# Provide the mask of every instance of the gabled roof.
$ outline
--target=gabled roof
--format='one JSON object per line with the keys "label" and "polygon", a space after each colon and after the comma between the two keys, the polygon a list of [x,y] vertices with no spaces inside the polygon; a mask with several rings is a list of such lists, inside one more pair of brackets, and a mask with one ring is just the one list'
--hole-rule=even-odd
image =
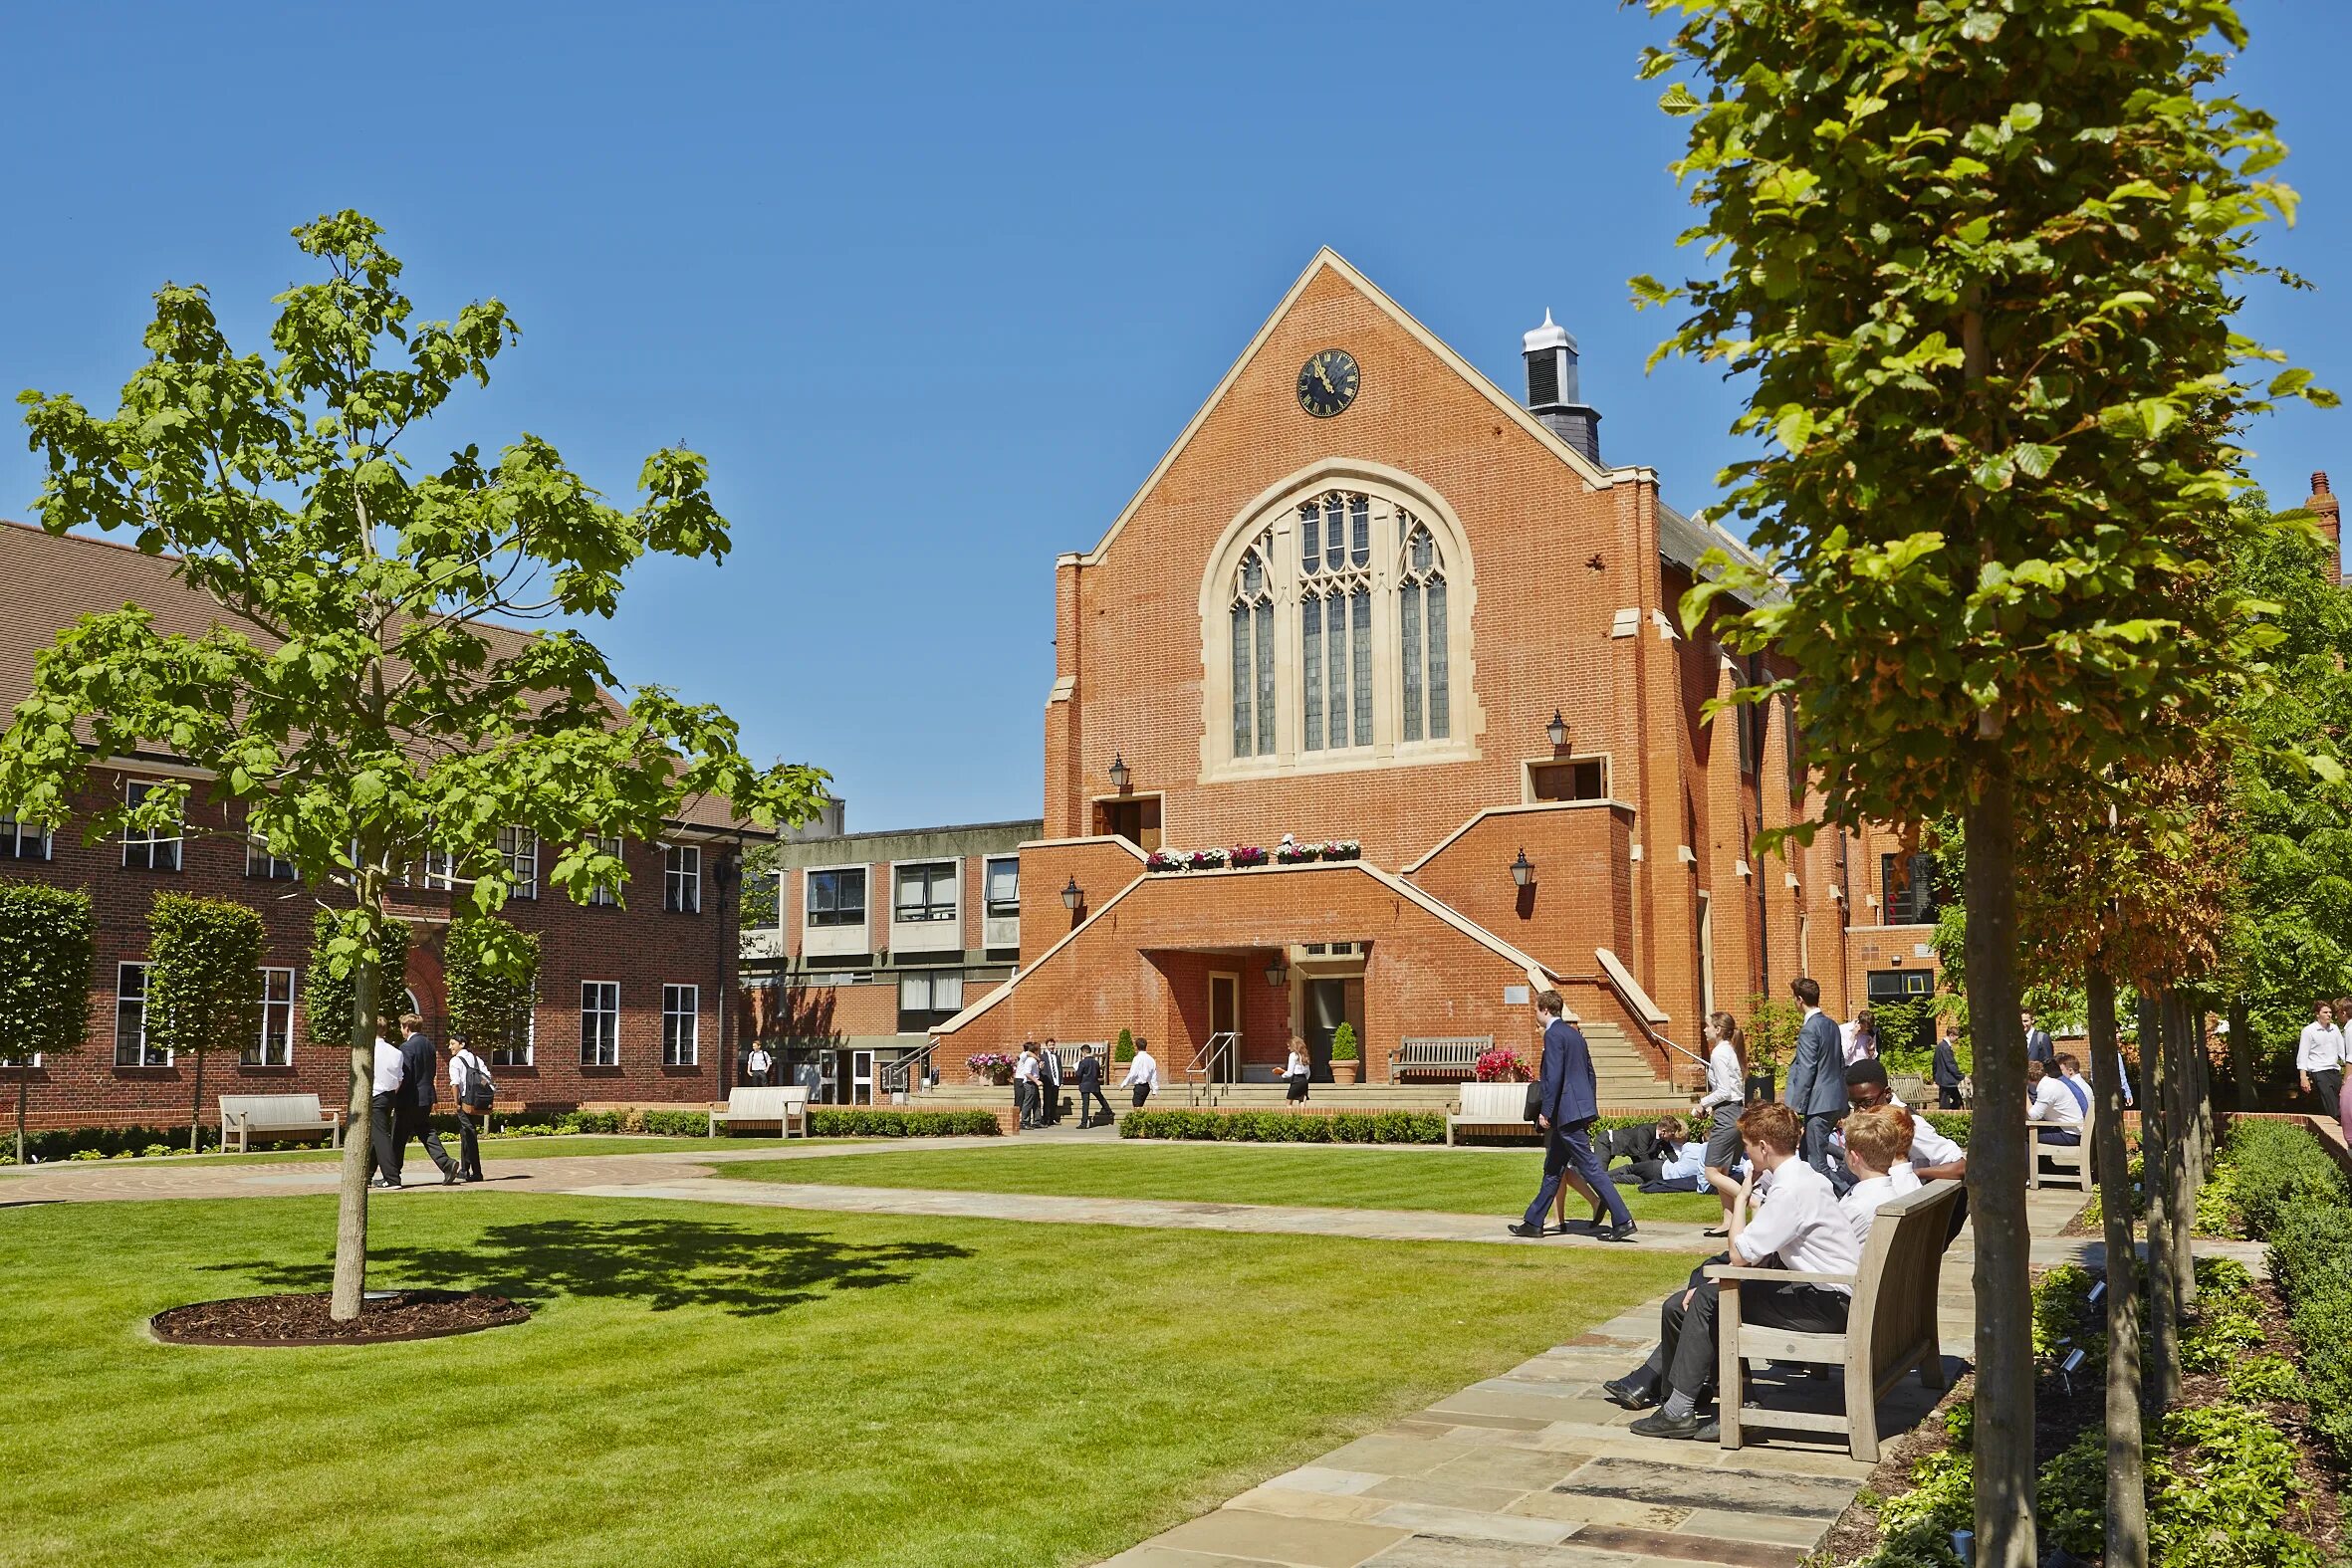
{"label": "gabled roof", "polygon": [[[267,646],[268,635],[226,613],[214,600],[172,573],[174,558],[81,535],[53,535],[35,526],[0,520],[0,728],[32,689],[37,655],[54,644],[57,633],[87,614],[104,613],[134,603],[148,612],[157,631],[199,638],[217,626],[231,626]],[[706,798],[689,803],[678,819],[684,825],[732,830],[737,825],[728,801]],[[476,628],[494,641],[509,640],[518,647],[532,632],[488,623]],[[600,693],[616,718],[625,710],[610,693]],[[745,828],[749,837],[769,836],[762,830]]]}

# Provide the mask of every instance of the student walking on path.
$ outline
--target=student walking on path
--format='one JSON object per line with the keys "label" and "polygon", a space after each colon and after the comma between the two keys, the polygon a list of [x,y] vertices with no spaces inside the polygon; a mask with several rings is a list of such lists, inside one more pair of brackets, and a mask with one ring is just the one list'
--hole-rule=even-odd
{"label": "student walking on path", "polygon": [[400,1049],[405,1061],[399,1104],[399,1120],[395,1128],[396,1145],[395,1172],[404,1159],[405,1146],[410,1136],[418,1139],[448,1186],[459,1182],[458,1165],[448,1154],[430,1118],[437,1099],[434,1042],[422,1032],[422,1018],[410,1013],[401,1020],[408,1033]]}
{"label": "student walking on path", "polygon": [[1144,1108],[1149,1095],[1160,1086],[1160,1069],[1143,1038],[1137,1037],[1135,1041],[1135,1053],[1120,1086],[1132,1089],[1132,1107],[1139,1110]]}
{"label": "student walking on path", "polygon": [[372,1057],[372,1083],[369,1126],[370,1152],[376,1171],[370,1185],[380,1188],[401,1187],[402,1146],[398,1134],[398,1102],[407,1062],[400,1047],[389,1039],[390,1028],[380,1023]]}
{"label": "student walking on path", "polygon": [[1589,1126],[1597,1116],[1597,1077],[1582,1033],[1563,1020],[1564,1003],[1558,992],[1546,989],[1535,998],[1536,1018],[1542,1029],[1543,1045],[1535,1126],[1546,1138],[1543,1178],[1537,1194],[1520,1223],[1509,1228],[1514,1234],[1539,1237],[1566,1169],[1572,1169],[1604,1202],[1613,1225],[1600,1234],[1611,1240],[1630,1240],[1637,1226],[1615,1184],[1609,1181],[1589,1141]]}
{"label": "student walking on path", "polygon": [[496,1088],[485,1061],[471,1049],[467,1034],[453,1034],[449,1076],[458,1113],[460,1131],[459,1174],[462,1181],[479,1182],[483,1180],[478,1143],[478,1124],[487,1120]]}
{"label": "student walking on path", "polygon": [[1702,1114],[1713,1113],[1704,1156],[1705,1178],[1718,1194],[1723,1210],[1723,1223],[1705,1234],[1727,1236],[1739,1186],[1729,1174],[1743,1154],[1738,1120],[1745,1103],[1747,1059],[1745,1035],[1730,1012],[1721,1009],[1710,1016],[1707,1032],[1710,1044],[1707,1091],[1695,1108]]}
{"label": "student walking on path", "polygon": [[1307,1100],[1312,1064],[1303,1052],[1294,1046],[1289,1053],[1284,1075],[1288,1085],[1287,1103],[1298,1103]]}
{"label": "student walking on path", "polygon": [[1102,1061],[1091,1044],[1081,1045],[1075,1080],[1078,1084],[1081,1116],[1080,1129],[1094,1125],[1092,1107],[1099,1104],[1101,1111],[1101,1125],[1111,1125],[1115,1119],[1111,1108],[1102,1091]]}

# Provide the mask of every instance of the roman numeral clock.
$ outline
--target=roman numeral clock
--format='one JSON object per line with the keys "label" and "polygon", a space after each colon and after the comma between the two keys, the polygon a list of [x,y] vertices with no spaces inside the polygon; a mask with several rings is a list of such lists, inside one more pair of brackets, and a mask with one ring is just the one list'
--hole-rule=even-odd
{"label": "roman numeral clock", "polygon": [[1301,408],[1316,418],[1328,418],[1343,412],[1353,402],[1360,380],[1358,365],[1350,353],[1341,349],[1327,348],[1311,355],[1300,369],[1297,382],[1297,398]]}

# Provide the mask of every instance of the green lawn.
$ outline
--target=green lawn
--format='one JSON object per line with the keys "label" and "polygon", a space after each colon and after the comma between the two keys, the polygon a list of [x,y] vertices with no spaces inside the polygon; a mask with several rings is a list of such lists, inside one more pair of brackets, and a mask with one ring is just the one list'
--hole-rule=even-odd
{"label": "green lawn", "polygon": [[[1482,1150],[1413,1151],[1345,1146],[1137,1143],[1051,1146],[1012,1143],[1002,1149],[898,1149],[838,1158],[733,1163],[716,1168],[723,1177],[778,1182],[1317,1207],[1518,1215],[1532,1198],[1540,1181],[1541,1157],[1537,1151]],[[1621,1188],[1636,1219],[1714,1223],[1722,1206],[1713,1195],[1645,1194]],[[1572,1197],[1570,1219],[1584,1218]]]}
{"label": "green lawn", "polygon": [[9,1371],[0,1457],[0,1563],[566,1564],[1035,1565],[1088,1562],[1110,1554],[1369,1427],[1495,1373],[1682,1280],[1691,1257],[792,1213],[724,1206],[485,1195],[375,1210],[376,1283],[489,1286],[532,1302],[530,1324],[457,1339],[321,1350],[205,1350],[157,1346],[138,1330],[149,1313],[188,1300],[326,1284],[334,1208],[326,1198],[50,1205],[0,1211],[0,1337]]}

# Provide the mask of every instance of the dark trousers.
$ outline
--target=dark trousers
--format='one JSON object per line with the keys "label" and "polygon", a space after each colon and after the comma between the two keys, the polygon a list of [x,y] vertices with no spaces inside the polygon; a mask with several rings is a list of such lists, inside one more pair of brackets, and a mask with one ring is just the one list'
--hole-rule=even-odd
{"label": "dark trousers", "polygon": [[1798,1155],[1802,1161],[1828,1176],[1833,1172],[1833,1164],[1830,1155],[1830,1141],[1840,1117],[1834,1113],[1809,1113],[1804,1116]]}
{"label": "dark trousers", "polygon": [[1619,1185],[1639,1187],[1658,1180],[1663,1167],[1660,1159],[1635,1159],[1626,1169],[1611,1171],[1611,1179]]}
{"label": "dark trousers", "polygon": [[1026,1080],[1016,1080],[1013,1086],[1015,1105],[1021,1126],[1034,1126],[1036,1095],[1034,1083]]}
{"label": "dark trousers", "polygon": [[2322,1114],[2332,1116],[2339,1115],[2344,1071],[2339,1068],[2322,1068],[2308,1073]]}
{"label": "dark trousers", "polygon": [[2038,1141],[2044,1144],[2069,1147],[2079,1146],[2081,1142],[2081,1135],[2079,1130],[2073,1128],[2057,1127],[2044,1127],[2037,1132]]}
{"label": "dark trousers", "polygon": [[1525,1226],[1541,1227],[1562,1184],[1562,1172],[1572,1167],[1588,1186],[1603,1198],[1614,1226],[1628,1229],[1635,1223],[1622,1197],[1607,1175],[1588,1138],[1590,1118],[1565,1125],[1552,1125],[1547,1138],[1542,1180],[1538,1193],[1524,1215]]}
{"label": "dark trousers", "polygon": [[478,1123],[487,1118],[478,1117],[460,1109],[458,1116],[460,1135],[459,1169],[462,1176],[477,1181],[483,1179],[478,1144]]}
{"label": "dark trousers", "polygon": [[1939,1110],[1959,1110],[1963,1108],[1963,1102],[1960,1087],[1956,1085],[1938,1085],[1937,1089]]}
{"label": "dark trousers", "polygon": [[1039,1086],[1042,1094],[1039,1118],[1042,1125],[1058,1125],[1060,1119],[1060,1104],[1061,1096],[1060,1085],[1058,1080],[1042,1080]]}
{"label": "dark trousers", "polygon": [[1093,1121],[1091,1106],[1098,1103],[1101,1110],[1101,1122],[1108,1125],[1115,1119],[1110,1105],[1098,1086],[1082,1086],[1080,1091],[1081,1127],[1091,1125]]}
{"label": "dark trousers", "polygon": [[1151,1091],[1148,1083],[1137,1083],[1132,1089],[1132,1106],[1136,1109],[1142,1109]]}
{"label": "dark trousers", "polygon": [[[1712,1281],[1699,1281],[1694,1289],[1670,1292],[1661,1309],[1661,1340],[1641,1371],[1654,1389],[1662,1382],[1666,1391],[1700,1397],[1715,1383],[1719,1366],[1720,1287]],[[1762,1283],[1752,1280],[1741,1283],[1741,1314],[1743,1323],[1807,1332],[1835,1332],[1847,1327],[1850,1297],[1815,1285]]]}
{"label": "dark trousers", "polygon": [[404,1163],[405,1146],[411,1137],[418,1139],[437,1170],[445,1177],[459,1169],[447,1152],[439,1133],[431,1124],[431,1111],[429,1107],[403,1105],[399,1108],[395,1131],[395,1165]]}
{"label": "dark trousers", "polygon": [[397,1134],[397,1093],[376,1093],[370,1099],[370,1153],[378,1177],[389,1184],[399,1182],[402,1159],[402,1141]]}
{"label": "dark trousers", "polygon": [[1287,1103],[1304,1102],[1308,1098],[1309,1077],[1303,1073],[1288,1079]]}

